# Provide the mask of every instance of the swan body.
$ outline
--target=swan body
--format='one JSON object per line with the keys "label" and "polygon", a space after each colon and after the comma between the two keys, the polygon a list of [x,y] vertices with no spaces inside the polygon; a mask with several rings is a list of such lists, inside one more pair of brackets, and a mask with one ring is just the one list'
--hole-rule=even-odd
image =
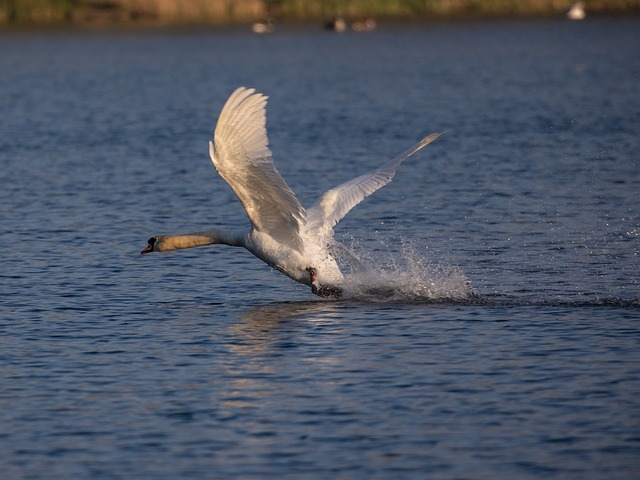
{"label": "swan body", "polygon": [[180,235],[158,235],[150,238],[142,254],[218,244],[242,247],[272,267],[300,283],[311,286],[313,293],[322,296],[334,296],[340,294],[344,277],[331,251],[333,246],[340,246],[333,239],[333,226],[366,197],[391,181],[398,166],[410,156],[437,138],[439,133],[429,135],[405,152],[373,171],[346,182],[324,193],[307,209],[303,208],[296,196],[274,166],[266,132],[266,107],[267,97],[251,89],[240,87],[233,92],[221,111],[210,146],[210,156],[216,170],[232,189],[244,207],[252,226],[250,232],[231,232],[216,230]]}

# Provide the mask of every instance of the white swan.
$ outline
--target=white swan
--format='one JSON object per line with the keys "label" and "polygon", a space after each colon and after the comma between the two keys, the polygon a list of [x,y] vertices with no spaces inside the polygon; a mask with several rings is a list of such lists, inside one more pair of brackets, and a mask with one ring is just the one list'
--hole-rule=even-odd
{"label": "white swan", "polygon": [[322,296],[340,296],[344,278],[336,261],[330,251],[339,244],[333,239],[333,226],[366,197],[391,181],[398,166],[407,158],[437,138],[439,133],[429,135],[405,152],[373,171],[346,182],[324,193],[306,211],[274,166],[266,132],[266,109],[267,97],[250,89],[240,87],[233,92],[222,109],[215,129],[213,142],[209,142],[211,159],[217,172],[228,184],[237,196],[246,211],[252,226],[251,231],[237,233],[215,230],[183,235],[158,235],[150,238],[142,254],[216,244],[225,244],[245,248],[257,257],[294,280],[311,287],[313,293]]}
{"label": "white swan", "polygon": [[566,14],[567,18],[571,20],[582,20],[586,17],[586,13],[584,4],[581,0],[571,5]]}

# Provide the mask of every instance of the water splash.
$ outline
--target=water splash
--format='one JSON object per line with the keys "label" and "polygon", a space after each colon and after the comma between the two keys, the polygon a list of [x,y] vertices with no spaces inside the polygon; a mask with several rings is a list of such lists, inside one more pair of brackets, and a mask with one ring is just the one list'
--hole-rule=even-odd
{"label": "water splash", "polygon": [[333,252],[345,274],[342,299],[374,303],[428,303],[512,307],[612,307],[636,309],[640,307],[640,297],[625,298],[602,293],[574,291],[558,292],[519,290],[517,294],[510,290],[487,293],[475,290],[461,268],[431,259],[429,248],[413,240],[390,240],[362,241],[349,237],[343,237],[341,246],[336,247]]}
{"label": "water splash", "polygon": [[412,241],[402,240],[389,246],[383,243],[372,249],[367,249],[354,239],[350,239],[348,248],[340,248],[336,255],[343,270],[346,274],[343,294],[343,298],[376,302],[398,302],[461,303],[473,301],[477,298],[469,280],[461,269],[457,267],[431,261],[428,257],[426,248],[418,248]]}

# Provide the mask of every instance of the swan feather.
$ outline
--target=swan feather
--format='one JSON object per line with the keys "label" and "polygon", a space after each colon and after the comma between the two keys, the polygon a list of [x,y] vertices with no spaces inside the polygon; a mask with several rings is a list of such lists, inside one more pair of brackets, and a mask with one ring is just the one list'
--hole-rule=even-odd
{"label": "swan feather", "polygon": [[232,189],[242,204],[254,229],[267,234],[280,243],[291,245],[298,252],[303,253],[303,243],[299,236],[300,228],[306,221],[306,213],[295,194],[287,184],[274,165],[266,131],[266,109],[267,97],[250,89],[240,87],[234,91],[225,104],[221,112],[215,129],[213,142],[210,142],[210,156],[216,170]]}
{"label": "swan feather", "polygon": [[399,165],[412,155],[439,137],[441,133],[434,133],[425,137],[412,147],[388,162],[376,169],[346,182],[325,192],[309,208],[307,212],[307,222],[306,229],[327,239],[333,236],[333,227],[353,208],[365,198],[384,186],[391,182]]}

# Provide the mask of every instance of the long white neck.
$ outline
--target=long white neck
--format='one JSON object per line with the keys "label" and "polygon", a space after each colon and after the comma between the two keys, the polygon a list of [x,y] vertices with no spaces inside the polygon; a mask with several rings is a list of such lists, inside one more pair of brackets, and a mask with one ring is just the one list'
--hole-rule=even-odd
{"label": "long white neck", "polygon": [[154,247],[154,251],[167,251],[171,250],[191,248],[214,244],[225,244],[233,246],[245,246],[244,234],[228,232],[221,230],[214,230],[195,233],[179,235],[158,235],[156,243]]}

